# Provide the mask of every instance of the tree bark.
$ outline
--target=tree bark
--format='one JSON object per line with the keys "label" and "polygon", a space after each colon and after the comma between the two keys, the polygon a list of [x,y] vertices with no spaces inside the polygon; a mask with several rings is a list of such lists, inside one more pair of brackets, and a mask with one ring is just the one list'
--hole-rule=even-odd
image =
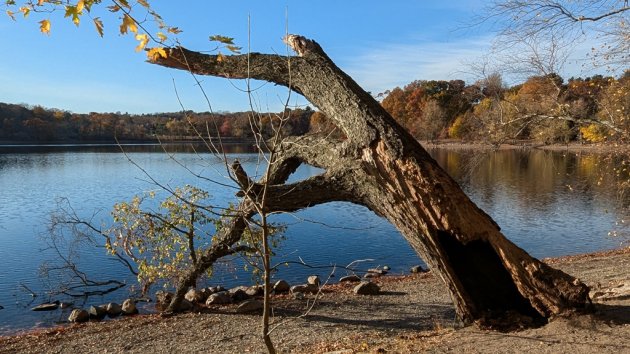
{"label": "tree bark", "polygon": [[[169,56],[155,61],[159,65],[191,71],[196,74],[235,78],[259,79],[285,86],[303,95],[335,123],[347,137],[344,141],[331,141],[324,137],[308,136],[285,141],[277,147],[279,156],[275,166],[276,180],[261,182],[269,184],[267,204],[271,210],[290,211],[329,201],[344,200],[363,205],[391,222],[425,261],[445,282],[451,295],[458,315],[464,322],[496,327],[527,326],[546,323],[549,317],[589,307],[588,287],[576,279],[537,260],[505,238],[497,224],[468,198],[457,184],[429,155],[418,142],[383,109],[381,105],[332,62],[317,43],[300,36],[289,35],[285,40],[299,55],[286,57],[253,53],[219,58],[178,47],[170,49]],[[324,174],[292,185],[283,185],[287,177],[302,162],[326,169]]]}

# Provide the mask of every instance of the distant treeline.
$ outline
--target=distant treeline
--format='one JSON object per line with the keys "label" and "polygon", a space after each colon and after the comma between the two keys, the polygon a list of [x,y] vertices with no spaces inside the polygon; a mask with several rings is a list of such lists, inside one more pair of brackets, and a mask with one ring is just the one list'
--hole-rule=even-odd
{"label": "distant treeline", "polygon": [[[565,143],[578,140],[590,142],[627,141],[630,136],[630,69],[618,78],[598,75],[585,78],[572,78],[567,81],[555,74],[530,77],[524,83],[509,87],[505,85],[500,75],[495,74],[469,85],[462,80],[440,81],[414,81],[402,88],[398,87],[381,95],[383,107],[418,139],[431,140],[448,138],[499,143],[508,139],[527,139],[550,143]],[[0,103],[0,141],[29,142],[57,142],[112,141],[116,138],[122,141],[142,141],[160,139],[196,139],[200,136],[219,136],[240,139],[250,139],[256,130],[269,137],[282,118],[284,135],[302,135],[308,132],[325,133],[340,137],[340,133],[324,115],[307,107],[278,113],[263,113],[241,112],[235,113],[183,112],[134,115],[125,113],[100,113],[78,114],[56,109],[47,109],[43,107]]]}
{"label": "distant treeline", "polygon": [[57,109],[49,109],[39,106],[20,105],[0,103],[0,141],[25,142],[75,142],[110,141],[117,139],[123,141],[143,141],[160,139],[177,140],[196,140],[201,136],[220,136],[241,139],[250,139],[253,135],[250,118],[254,118],[264,135],[270,136],[273,122],[281,118],[286,119],[283,125],[283,132],[288,135],[302,135],[308,131],[312,109],[299,109],[278,113],[258,113],[254,115],[250,112],[226,113],[212,113],[208,112],[196,113],[191,111],[183,112],[145,114],[140,115],[123,113],[99,113],[79,114]]}

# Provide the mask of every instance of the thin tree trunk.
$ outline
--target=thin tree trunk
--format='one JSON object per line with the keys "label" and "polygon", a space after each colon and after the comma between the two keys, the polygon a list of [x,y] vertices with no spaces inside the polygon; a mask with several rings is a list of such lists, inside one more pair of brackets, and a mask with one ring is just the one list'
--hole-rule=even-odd
{"label": "thin tree trunk", "polygon": [[[589,303],[588,288],[578,280],[537,260],[505,238],[497,224],[468,198],[454,180],[444,172],[414,138],[403,128],[367,93],[329,59],[317,43],[302,37],[289,35],[285,41],[298,53],[297,57],[257,54],[218,57],[173,47],[168,57],[159,59],[156,64],[190,71],[199,74],[233,78],[254,78],[286,86],[304,96],[335,122],[348,139],[334,142],[323,137],[309,136],[283,142],[278,148],[277,179],[266,182],[268,190],[266,203],[268,210],[291,211],[328,201],[343,200],[363,205],[389,220],[428,264],[445,282],[453,299],[457,313],[464,322],[490,326],[529,326],[545,323],[551,316],[586,308]],[[299,163],[306,163],[325,169],[325,174],[290,185],[282,184]]]}
{"label": "thin tree trunk", "polygon": [[261,215],[262,229],[262,244],[264,275],[263,279],[264,287],[263,312],[262,323],[262,333],[263,339],[269,354],[275,354],[276,352],[270,336],[270,326],[271,304],[270,298],[271,290],[271,285],[270,281],[271,273],[271,259],[269,241],[269,230],[265,214]]}

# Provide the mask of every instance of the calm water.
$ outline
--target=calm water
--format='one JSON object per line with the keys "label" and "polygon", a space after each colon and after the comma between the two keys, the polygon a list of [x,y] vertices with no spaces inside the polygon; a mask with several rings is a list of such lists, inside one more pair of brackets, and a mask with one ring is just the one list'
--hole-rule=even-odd
{"label": "calm water", "polygon": [[[158,189],[140,169],[132,165],[117,147],[97,146],[63,146],[59,147],[0,147],[0,306],[0,335],[22,329],[50,325],[67,318],[68,312],[56,311],[45,313],[29,311],[30,307],[47,300],[70,300],[58,297],[50,299],[45,296],[46,282],[37,274],[41,263],[52,258],[40,237],[46,234],[51,212],[57,207],[56,200],[65,196],[80,215],[98,224],[109,221],[109,211],[115,202],[128,200],[135,194]],[[588,252],[618,247],[626,236],[609,237],[610,232],[624,234],[618,223],[622,218],[617,196],[609,187],[614,182],[613,163],[596,154],[516,150],[491,152],[442,150],[431,150],[436,160],[454,176],[473,200],[496,220],[509,238],[535,256],[542,257]],[[312,265],[345,265],[355,260],[373,259],[358,265],[360,269],[389,264],[394,273],[404,273],[413,265],[422,263],[397,231],[385,221],[364,208],[344,203],[331,203],[275,219],[288,225],[286,237],[277,251],[276,261],[303,261]],[[159,182],[172,187],[190,183],[209,190],[217,204],[224,205],[233,200],[233,192],[199,180],[179,164],[185,164],[191,171],[223,181],[225,173],[221,162],[198,154],[185,147],[168,147],[177,154],[175,162],[157,146],[127,146],[128,156]],[[125,270],[98,250],[81,252],[80,264],[86,272],[98,279],[118,278],[133,282]],[[229,286],[252,283],[251,276],[242,271],[242,263],[239,259],[218,268],[212,283]],[[302,283],[307,275],[316,274],[325,277],[331,271],[292,266],[282,268],[275,277]],[[257,158],[247,147],[236,146],[230,149],[229,159],[239,158],[253,176],[256,172]],[[104,297],[90,297],[85,304],[97,304],[124,299],[129,291],[128,287]],[[302,179],[319,172],[314,167],[302,167],[292,179]],[[33,300],[23,286],[42,294]],[[346,274],[338,269],[337,276]]]}

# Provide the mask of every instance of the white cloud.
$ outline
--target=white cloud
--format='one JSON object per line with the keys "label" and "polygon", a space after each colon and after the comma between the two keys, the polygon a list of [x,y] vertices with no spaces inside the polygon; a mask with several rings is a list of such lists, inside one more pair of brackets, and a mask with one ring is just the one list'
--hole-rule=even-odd
{"label": "white cloud", "polygon": [[370,49],[342,61],[343,68],[365,89],[374,93],[378,93],[399,86],[403,86],[414,80],[433,80],[470,79],[471,75],[466,73],[467,69],[466,63],[476,60],[488,51],[491,40],[488,36],[452,42],[437,42],[421,41],[403,44],[399,43],[377,43],[372,45]]}

